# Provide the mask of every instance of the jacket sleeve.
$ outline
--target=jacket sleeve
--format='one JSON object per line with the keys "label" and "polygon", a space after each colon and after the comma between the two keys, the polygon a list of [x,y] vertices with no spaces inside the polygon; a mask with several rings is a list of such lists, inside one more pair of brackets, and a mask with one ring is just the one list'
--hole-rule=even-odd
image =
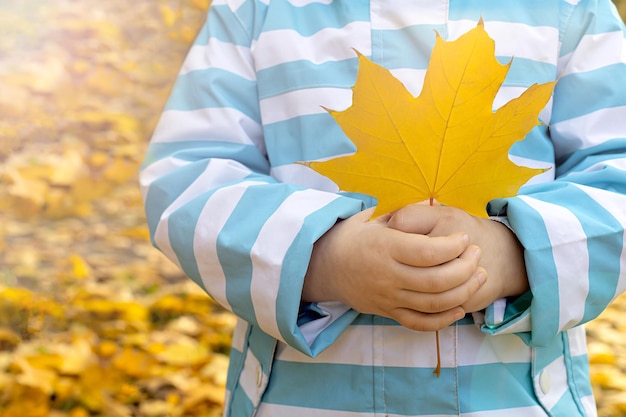
{"label": "jacket sleeve", "polygon": [[528,342],[537,345],[545,345],[559,332],[584,323],[598,316],[626,287],[626,254],[625,237],[626,215],[626,49],[624,25],[613,4],[608,0],[597,0],[573,6],[562,35],[558,70],[560,77],[554,92],[551,119],[547,130],[555,147],[556,181],[525,187],[517,197],[494,201],[491,207],[493,214],[505,214],[507,222],[517,235],[524,248],[531,294],[512,303],[489,306],[483,330],[488,333],[513,332],[523,333]]}
{"label": "jacket sleeve", "polygon": [[[353,310],[335,308],[332,322],[315,333],[319,342],[305,338],[298,326],[303,317],[300,301],[303,281],[314,242],[341,218],[345,218],[363,209],[363,201],[335,193],[276,181],[271,175],[272,167],[265,150],[253,60],[251,56],[255,7],[262,7],[262,2],[240,2],[242,10],[233,10],[223,1],[213,1],[206,23],[188,54],[149,145],[140,174],[140,183],[153,244],[221,305],[278,340],[283,341],[309,355],[314,355],[330,344],[357,314]],[[319,309],[309,309],[306,315],[316,311],[323,316]]]}

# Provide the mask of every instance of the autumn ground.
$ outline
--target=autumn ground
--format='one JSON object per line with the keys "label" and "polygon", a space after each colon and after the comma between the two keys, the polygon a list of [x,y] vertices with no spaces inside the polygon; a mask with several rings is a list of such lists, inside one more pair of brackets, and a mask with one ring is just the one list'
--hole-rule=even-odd
{"label": "autumn ground", "polygon": [[[233,320],[150,246],[135,177],[146,143],[179,64],[205,12],[209,0],[143,0],[131,1],[38,0],[0,1],[0,248],[0,417],[29,417],[140,416],[144,417],[217,416],[221,412],[228,347]],[[623,336],[626,299],[619,300],[588,328],[592,376],[602,416],[626,416],[626,341]]]}

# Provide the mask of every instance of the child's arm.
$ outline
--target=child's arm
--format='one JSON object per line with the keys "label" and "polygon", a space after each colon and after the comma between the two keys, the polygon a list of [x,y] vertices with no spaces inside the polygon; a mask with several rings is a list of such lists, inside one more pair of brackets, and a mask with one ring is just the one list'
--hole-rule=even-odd
{"label": "child's arm", "polygon": [[481,253],[478,247],[469,244],[468,235],[460,232],[438,237],[428,236],[428,231],[437,226],[438,217],[434,216],[424,218],[420,225],[424,231],[420,234],[392,229],[387,224],[388,216],[370,221],[371,210],[367,210],[337,224],[316,242],[303,288],[303,301],[340,301],[360,312],[380,315],[394,319],[406,327],[416,330],[439,330],[464,316],[466,309],[461,306],[472,301],[485,282],[486,274],[478,265]]}

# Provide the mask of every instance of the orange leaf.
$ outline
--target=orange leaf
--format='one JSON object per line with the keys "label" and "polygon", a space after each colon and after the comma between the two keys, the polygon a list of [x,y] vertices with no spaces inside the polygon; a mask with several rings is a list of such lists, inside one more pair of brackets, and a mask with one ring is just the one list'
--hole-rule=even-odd
{"label": "orange leaf", "polygon": [[342,190],[371,194],[379,200],[375,215],[393,211],[411,203],[430,200],[460,208],[476,216],[487,217],[486,206],[491,199],[516,195],[519,188],[533,176],[544,171],[515,165],[508,157],[508,151],[513,143],[524,138],[531,129],[539,124],[538,115],[551,96],[555,82],[531,86],[519,97],[509,102],[494,112],[492,108],[494,99],[507,74],[510,65],[502,65],[495,58],[495,45],[480,21],[476,27],[454,41],[448,43],[437,36],[421,94],[416,98],[387,70],[359,54],[359,71],[353,91],[353,105],[344,111],[329,111],[347,136],[353,140],[357,149],[355,154],[325,161],[306,163],[313,169],[335,181]]}

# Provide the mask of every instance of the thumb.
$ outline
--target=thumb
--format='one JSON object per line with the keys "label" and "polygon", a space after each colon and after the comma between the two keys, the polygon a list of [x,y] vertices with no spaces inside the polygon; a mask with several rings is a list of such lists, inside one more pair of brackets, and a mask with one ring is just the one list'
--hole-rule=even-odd
{"label": "thumb", "polygon": [[[440,217],[440,212],[432,207],[428,206],[428,202],[411,204],[393,212],[388,220],[388,227],[404,232],[409,233],[428,235],[437,224]],[[439,205],[437,202],[435,205]]]}

